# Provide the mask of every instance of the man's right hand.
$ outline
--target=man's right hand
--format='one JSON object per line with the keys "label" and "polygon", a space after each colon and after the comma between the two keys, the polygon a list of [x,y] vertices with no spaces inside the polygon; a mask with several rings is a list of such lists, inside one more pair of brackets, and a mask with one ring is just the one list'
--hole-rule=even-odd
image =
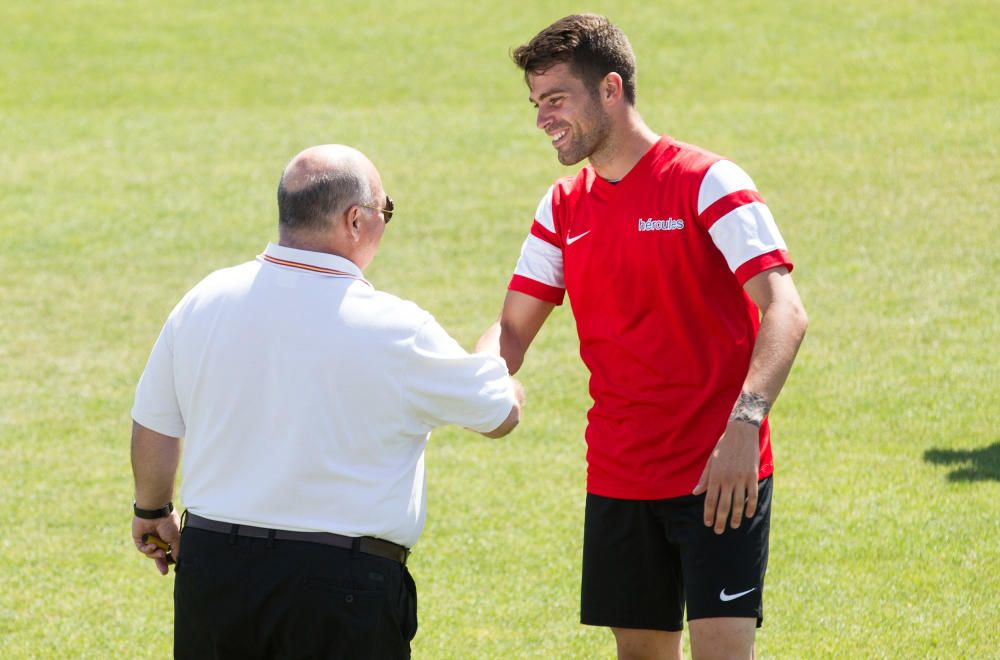
{"label": "man's right hand", "polygon": [[154,561],[157,568],[162,575],[166,575],[168,571],[168,560],[166,552],[153,543],[144,543],[142,539],[145,534],[152,534],[171,546],[171,557],[175,562],[180,554],[180,521],[179,514],[175,511],[169,515],[162,518],[148,519],[133,517],[132,526],[132,538],[138,551]]}

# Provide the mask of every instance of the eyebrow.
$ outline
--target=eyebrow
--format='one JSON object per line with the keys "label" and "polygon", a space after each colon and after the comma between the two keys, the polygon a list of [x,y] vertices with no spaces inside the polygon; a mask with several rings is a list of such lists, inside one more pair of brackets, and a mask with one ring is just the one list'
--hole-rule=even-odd
{"label": "eyebrow", "polygon": [[567,92],[567,90],[563,88],[559,88],[550,90],[542,94],[538,97],[537,101],[530,96],[529,97],[529,102],[535,104],[533,103],[544,101],[548,97],[558,94]]}

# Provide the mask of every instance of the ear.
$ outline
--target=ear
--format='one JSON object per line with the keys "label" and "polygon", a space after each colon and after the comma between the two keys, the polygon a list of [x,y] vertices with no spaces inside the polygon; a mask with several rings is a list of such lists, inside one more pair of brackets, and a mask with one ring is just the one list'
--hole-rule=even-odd
{"label": "ear", "polygon": [[351,239],[355,243],[360,241],[361,237],[361,207],[354,205],[349,208],[343,216],[341,221],[346,233]]}
{"label": "ear", "polygon": [[614,105],[622,100],[624,92],[623,85],[623,81],[619,73],[613,72],[609,72],[602,80],[600,84],[600,98],[603,104],[607,106]]}

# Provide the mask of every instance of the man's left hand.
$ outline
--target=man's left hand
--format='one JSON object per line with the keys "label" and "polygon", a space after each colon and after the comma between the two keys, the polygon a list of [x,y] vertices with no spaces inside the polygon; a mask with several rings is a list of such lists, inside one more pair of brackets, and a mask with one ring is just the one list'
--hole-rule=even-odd
{"label": "man's left hand", "polygon": [[759,442],[759,429],[750,423],[738,421],[730,421],[710,456],[693,494],[705,493],[704,524],[713,528],[716,534],[723,534],[728,518],[732,528],[739,528],[744,513],[748,519],[755,514],[758,498]]}

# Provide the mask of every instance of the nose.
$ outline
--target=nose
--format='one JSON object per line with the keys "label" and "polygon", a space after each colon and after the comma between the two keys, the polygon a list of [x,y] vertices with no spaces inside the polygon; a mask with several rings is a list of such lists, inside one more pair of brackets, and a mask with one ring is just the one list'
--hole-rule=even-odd
{"label": "nose", "polygon": [[540,106],[537,111],[536,118],[536,127],[544,131],[547,127],[551,120],[550,116],[545,111],[544,107]]}

